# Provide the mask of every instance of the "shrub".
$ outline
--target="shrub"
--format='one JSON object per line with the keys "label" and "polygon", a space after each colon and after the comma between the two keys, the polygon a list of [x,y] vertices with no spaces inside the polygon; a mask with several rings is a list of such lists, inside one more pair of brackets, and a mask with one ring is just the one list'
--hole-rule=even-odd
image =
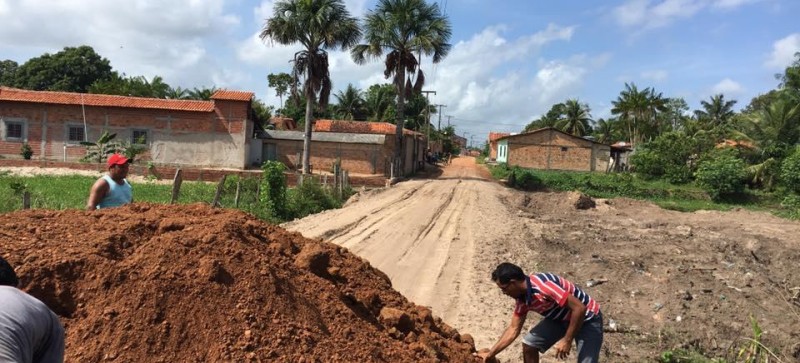
{"label": "shrub", "polygon": [[26,160],[30,160],[31,159],[33,155],[33,151],[29,144],[26,142],[22,144],[21,149],[20,155]]}
{"label": "shrub", "polygon": [[336,198],[332,191],[323,187],[316,179],[309,177],[305,177],[302,184],[300,184],[289,193],[288,204],[290,218],[300,218],[326,210],[341,207],[342,203],[338,198]]}
{"label": "shrub", "polygon": [[780,176],[783,183],[787,188],[800,194],[800,148],[797,148],[797,150],[783,161],[781,168],[781,172]]}
{"label": "shrub", "polygon": [[729,152],[721,151],[723,152],[712,153],[706,159],[701,162],[695,175],[698,185],[706,191],[713,200],[717,201],[726,197],[742,192],[744,189],[746,175],[745,162]]}
{"label": "shrub", "polygon": [[286,168],[284,164],[276,161],[267,161],[262,164],[263,176],[261,186],[261,191],[260,195],[261,203],[269,210],[271,215],[275,218],[284,219],[287,217],[286,178],[284,172]]}
{"label": "shrub", "polygon": [[531,191],[540,189],[543,187],[543,183],[541,179],[535,175],[532,170],[526,170],[518,167],[514,167],[511,171],[508,177],[508,184],[512,187],[518,189],[527,190]]}
{"label": "shrub", "polygon": [[658,136],[655,140],[643,145],[631,156],[630,161],[637,173],[646,179],[664,178],[673,183],[685,183],[691,180],[692,172],[689,161],[696,148],[696,143],[694,139],[681,132],[669,132]]}

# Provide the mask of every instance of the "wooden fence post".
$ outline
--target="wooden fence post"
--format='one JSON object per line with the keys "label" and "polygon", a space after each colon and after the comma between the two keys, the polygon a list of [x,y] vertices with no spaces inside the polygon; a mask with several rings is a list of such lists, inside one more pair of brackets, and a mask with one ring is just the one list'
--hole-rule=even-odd
{"label": "wooden fence post", "polygon": [[180,190],[182,183],[182,171],[179,167],[179,169],[177,169],[173,180],[173,185],[171,199],[170,204],[174,204],[177,202],[179,195]]}
{"label": "wooden fence post", "polygon": [[219,183],[218,183],[216,191],[215,196],[212,203],[212,208],[215,208],[219,206],[219,201],[223,190],[227,175],[223,175]]}
{"label": "wooden fence post", "polygon": [[241,187],[241,183],[242,177],[240,174],[237,180],[236,190],[235,197],[234,205],[237,209],[239,206],[240,195]]}
{"label": "wooden fence post", "polygon": [[31,192],[25,191],[22,196],[23,209],[26,210],[30,209],[31,208],[30,193]]}

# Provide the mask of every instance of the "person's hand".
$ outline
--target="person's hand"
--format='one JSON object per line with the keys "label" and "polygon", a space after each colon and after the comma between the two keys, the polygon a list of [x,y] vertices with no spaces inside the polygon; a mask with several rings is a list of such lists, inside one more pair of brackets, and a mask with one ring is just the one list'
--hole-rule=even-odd
{"label": "person's hand", "polygon": [[473,353],[473,355],[481,358],[484,363],[490,361],[492,357],[490,353],[489,349],[485,348],[480,350],[476,353]]}
{"label": "person's hand", "polygon": [[571,340],[563,338],[554,345],[556,358],[561,359],[566,359],[569,354],[571,347]]}

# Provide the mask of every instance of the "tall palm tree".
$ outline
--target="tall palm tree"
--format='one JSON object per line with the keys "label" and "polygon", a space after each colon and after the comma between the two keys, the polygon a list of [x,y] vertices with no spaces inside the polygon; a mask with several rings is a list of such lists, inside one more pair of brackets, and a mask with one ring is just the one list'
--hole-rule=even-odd
{"label": "tall palm tree", "polygon": [[310,174],[310,151],[313,117],[313,108],[317,103],[323,111],[327,105],[332,85],[329,73],[327,49],[347,50],[358,42],[362,34],[356,18],[351,16],[342,0],[281,0],[274,5],[272,18],[267,19],[260,36],[264,40],[269,39],[283,45],[300,43],[304,49],[294,54],[292,74],[294,80],[293,84],[298,85],[303,77],[302,93],[306,99],[302,169],[303,174]]}
{"label": "tall palm tree", "polygon": [[167,91],[165,95],[165,98],[170,99],[185,99],[187,98],[189,94],[188,90],[184,89],[180,87],[172,88],[170,87]]}
{"label": "tall palm tree", "polygon": [[216,87],[208,88],[202,87],[204,88],[194,88],[187,93],[187,99],[198,100],[210,100],[212,95],[216,92]]}
{"label": "tall palm tree", "polygon": [[344,91],[340,91],[333,96],[337,99],[337,102],[335,116],[342,119],[349,120],[354,120],[356,117],[364,114],[364,102],[363,95],[360,89],[356,88],[352,84],[348,84],[348,86]]}
{"label": "tall palm tree", "polygon": [[584,136],[590,128],[590,124],[592,120],[590,113],[590,107],[586,104],[582,104],[576,99],[568,99],[564,104],[564,112],[562,116],[557,122],[556,127],[562,131],[580,137]]}
{"label": "tall palm tree", "polygon": [[[351,54],[354,61],[358,64],[364,64],[369,60],[380,60],[386,51],[384,74],[386,78],[392,77],[397,91],[396,124],[396,132],[395,165],[402,171],[401,151],[403,134],[404,103],[411,90],[419,92],[424,84],[424,74],[419,67],[422,55],[431,56],[433,63],[439,63],[448,53],[451,47],[449,43],[452,32],[450,22],[436,3],[428,4],[423,0],[379,0],[376,8],[368,12],[365,19],[365,44],[359,44],[352,49]],[[415,84],[411,84],[411,76],[417,72]]]}
{"label": "tall palm tree", "polygon": [[640,91],[635,84],[631,84],[625,83],[625,88],[620,94],[616,100],[612,102],[613,107],[611,111],[613,115],[619,115],[620,119],[626,123],[629,138],[634,147],[637,147],[643,139],[642,130],[648,126],[649,116],[651,114],[650,101],[651,92],[649,88]]}
{"label": "tall palm tree", "polygon": [[702,110],[695,110],[695,116],[709,127],[727,126],[728,123],[734,115],[733,107],[737,101],[735,100],[725,100],[723,94],[718,94],[710,97],[710,102],[705,101],[701,101]]}

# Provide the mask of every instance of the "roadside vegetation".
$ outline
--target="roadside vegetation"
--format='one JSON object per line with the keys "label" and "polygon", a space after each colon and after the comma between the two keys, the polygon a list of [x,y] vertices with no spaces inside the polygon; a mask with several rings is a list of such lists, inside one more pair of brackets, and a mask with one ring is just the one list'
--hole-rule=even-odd
{"label": "roadside vegetation", "polygon": [[[249,177],[241,178],[235,175],[227,177],[218,203],[220,207],[239,209],[273,223],[279,223],[326,210],[341,207],[344,201],[353,193],[349,187],[339,191],[323,185],[316,179],[307,177],[302,184],[294,188],[287,188],[283,164],[271,162],[264,165],[265,172],[261,178]],[[23,209],[22,195],[26,192],[30,193],[31,209],[52,209],[56,210],[85,208],[89,190],[97,178],[77,175],[57,176],[44,175],[29,177],[14,176],[7,173],[0,173],[0,214]],[[172,185],[153,182],[139,183],[131,182],[134,192],[134,201],[167,204],[171,201]],[[187,182],[182,183],[178,203],[184,204],[197,203],[213,203],[218,183],[194,182]],[[239,199],[236,203],[237,185],[239,190]]]}

